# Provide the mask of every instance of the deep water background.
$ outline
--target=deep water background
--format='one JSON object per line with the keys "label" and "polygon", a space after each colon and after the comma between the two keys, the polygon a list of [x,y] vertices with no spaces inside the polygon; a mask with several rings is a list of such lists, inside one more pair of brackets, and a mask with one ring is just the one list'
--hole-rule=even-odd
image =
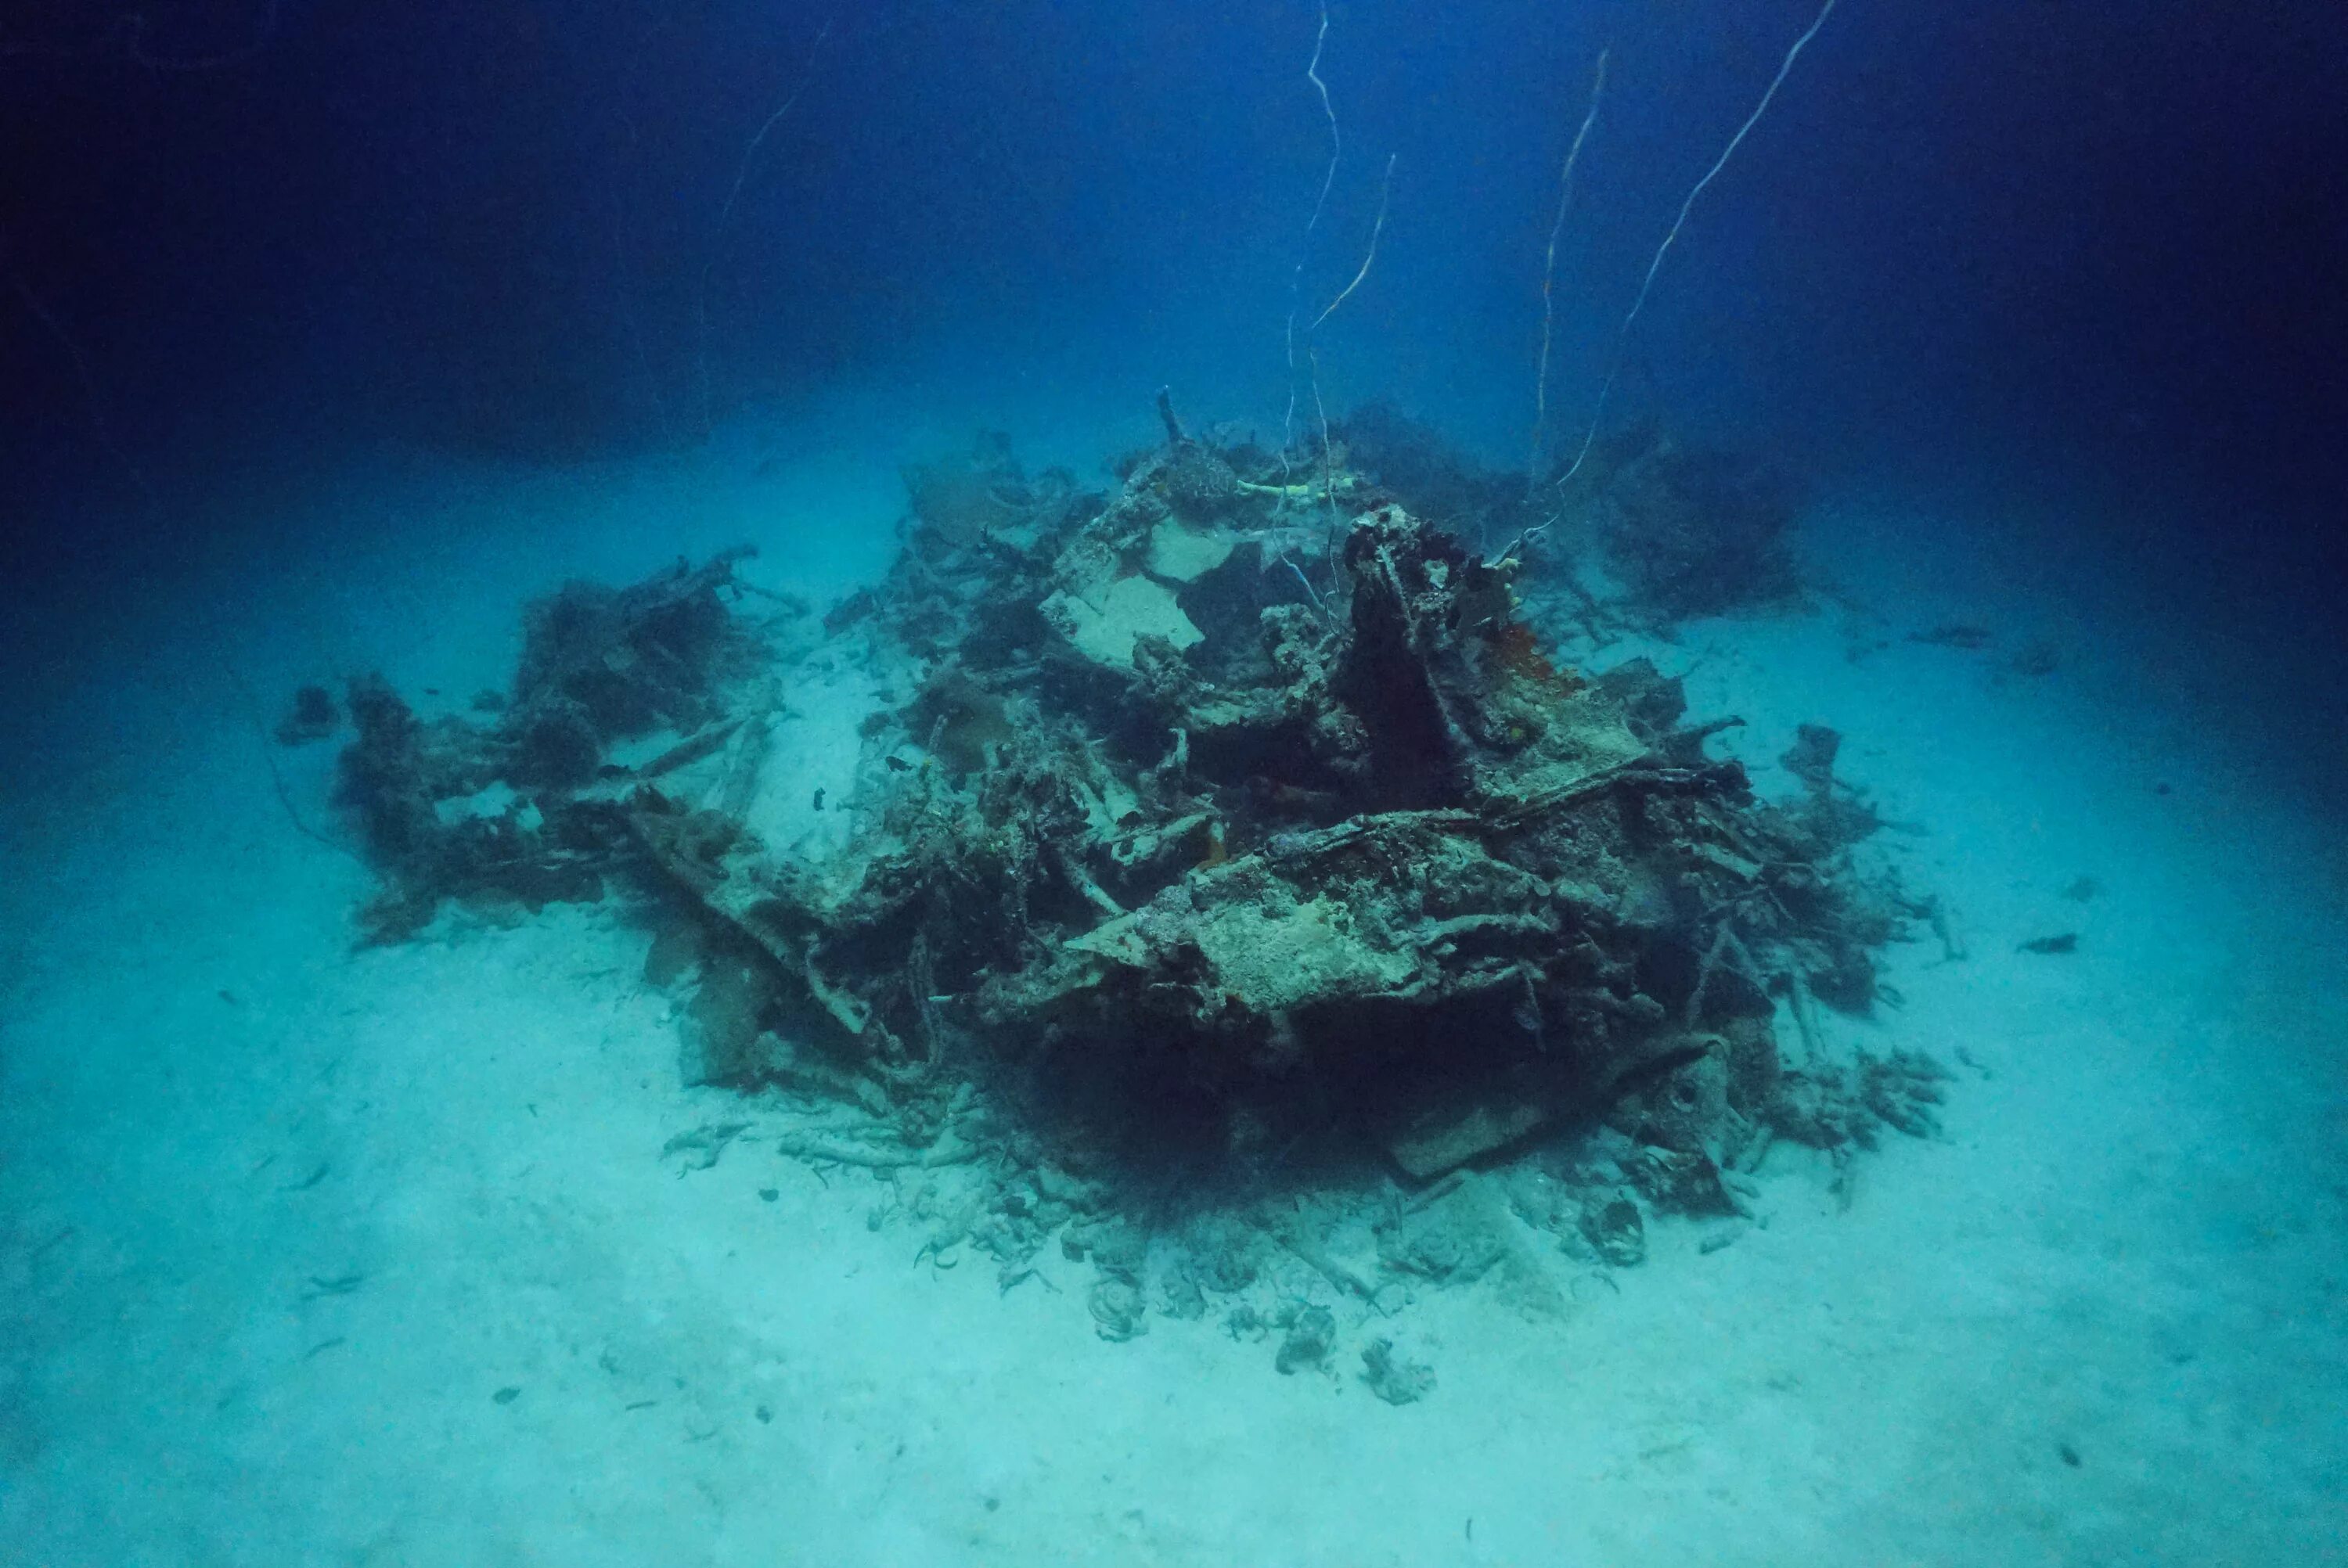
{"label": "deep water background", "polygon": [[[1174,386],[1195,418],[1277,424],[1284,398],[1282,321],[1328,140],[1305,71],[1318,20],[1313,4],[892,0],[861,6],[635,0],[160,0],[146,6],[36,0],[0,22],[0,479],[12,592],[57,593],[170,561],[239,521],[198,497],[383,439],[532,463],[695,449],[730,419],[773,418],[856,379],[983,405],[997,384],[1097,405]],[[1643,316],[1612,412],[1752,443],[1826,480],[1865,475],[2054,508],[2094,548],[2218,615],[2335,648],[2348,358],[2348,20],[2314,0],[2230,15],[2183,0],[1924,7],[1843,0],[1762,122],[1694,212]],[[1303,272],[1308,315],[1356,269],[1392,156],[1391,210],[1371,278],[1320,334],[1323,384],[1337,406],[1387,395],[1496,461],[1521,463],[1529,428],[1540,261],[1559,169],[1601,45],[1614,67],[1559,257],[1558,441],[1574,438],[1652,247],[1814,12],[1805,0],[1355,3],[1334,6],[1323,64],[1346,147]],[[758,126],[803,83],[804,94],[745,159]]]}

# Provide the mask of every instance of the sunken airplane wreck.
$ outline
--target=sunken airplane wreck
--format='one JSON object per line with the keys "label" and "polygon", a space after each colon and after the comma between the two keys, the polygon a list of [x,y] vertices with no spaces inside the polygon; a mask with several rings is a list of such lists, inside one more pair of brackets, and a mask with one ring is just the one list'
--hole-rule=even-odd
{"label": "sunken airplane wreck", "polygon": [[[421,719],[378,678],[354,682],[339,792],[381,881],[360,919],[372,940],[405,939],[449,902],[510,910],[626,893],[654,929],[646,979],[678,991],[689,1080],[739,1088],[773,1118],[757,1132],[790,1157],[873,1170],[937,1264],[982,1252],[1016,1286],[1047,1246],[1093,1266],[1092,1319],[1111,1338],[1219,1306],[1233,1333],[1279,1337],[1282,1369],[1327,1364],[1344,1311],[1365,1323],[1410,1290],[1500,1272],[1519,1306],[1561,1308],[1556,1271],[1636,1261],[1647,1213],[1735,1216],[1772,1143],[1807,1144],[1842,1163],[1882,1127],[1929,1131],[1941,1072],[1925,1058],[1829,1046],[1818,1009],[1865,1012],[1876,999],[1874,951],[1926,910],[1853,854],[1876,820],[1832,775],[1832,733],[1809,730],[1789,764],[1807,787],[1788,804],[1759,801],[1739,763],[1710,759],[1674,682],[1641,659],[1592,677],[1558,664],[1520,611],[1518,550],[1490,559],[1426,521],[1338,444],[1307,467],[1247,444],[1189,436],[1166,407],[1167,442],[1122,463],[1113,494],[1022,470],[1002,442],[908,474],[912,510],[887,579],[823,614],[738,578],[736,553],[619,589],[574,582],[530,607],[515,682],[469,718]],[[1362,1347],[1364,1376],[1385,1398],[1418,1397],[1433,1378],[1381,1337]],[[849,718],[808,740],[814,692]]]}

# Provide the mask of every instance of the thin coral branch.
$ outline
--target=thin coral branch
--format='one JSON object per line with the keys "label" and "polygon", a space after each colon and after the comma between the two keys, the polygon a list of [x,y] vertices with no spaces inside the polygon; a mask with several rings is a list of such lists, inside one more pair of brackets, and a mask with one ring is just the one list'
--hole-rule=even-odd
{"label": "thin coral branch", "polygon": [[711,249],[700,272],[695,302],[699,393],[705,436],[713,426],[707,302],[711,278],[732,215],[751,174],[760,147],[778,125],[789,114],[812,83],[817,61],[832,28],[828,20],[819,29],[809,48],[798,83],[765,120],[747,144],[733,181],[711,233]]}
{"label": "thin coral branch", "polygon": [[1287,405],[1283,419],[1281,456],[1283,487],[1289,475],[1288,449],[1292,441],[1296,398],[1296,321],[1302,307],[1302,283],[1311,242],[1331,191],[1342,152],[1342,138],[1327,85],[1318,73],[1331,22],[1325,5],[1321,9],[1319,29],[1305,76],[1319,96],[1330,132],[1331,150],[1323,185],[1302,235],[1291,281],[1291,302],[1284,331],[1285,355],[1289,379]]}
{"label": "thin coral branch", "polygon": [[1598,57],[1587,112],[1572,141],[1560,175],[1559,201],[1546,251],[1541,288],[1542,328],[1536,382],[1536,415],[1531,432],[1527,474],[1528,492],[1538,484],[1541,449],[1547,425],[1546,401],[1554,320],[1553,285],[1557,249],[1571,199],[1574,172],[1583,147],[1597,117],[1606,78],[1611,50],[1602,49]]}
{"label": "thin coral branch", "polygon": [[1395,158],[1391,155],[1382,179],[1379,205],[1368,247],[1361,266],[1354,277],[1310,325],[1308,333],[1314,332],[1355,292],[1370,272],[1387,214],[1392,174],[1395,164]]}
{"label": "thin coral branch", "polygon": [[1621,370],[1632,329],[1649,295],[1665,257],[1681,232],[1697,199],[1721,172],[1747,135],[1758,122],[1788,76],[1798,55],[1823,27],[1837,1],[1826,0],[1812,24],[1790,46],[1772,81],[1756,106],[1708,170],[1691,190],[1653,260],[1619,333],[1612,366],[1602,386],[1587,436],[1573,464],[1559,480],[1561,485],[1575,476],[1588,456],[1602,422],[1606,404]]}

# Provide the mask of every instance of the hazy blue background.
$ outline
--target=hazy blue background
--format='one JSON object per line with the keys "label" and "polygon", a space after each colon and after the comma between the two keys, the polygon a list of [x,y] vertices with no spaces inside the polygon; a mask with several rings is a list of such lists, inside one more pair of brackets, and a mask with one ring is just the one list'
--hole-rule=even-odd
{"label": "hazy blue background", "polygon": [[[0,30],[0,427],[16,584],[98,570],[156,542],[122,453],[170,507],[213,475],[382,436],[547,462],[701,441],[701,283],[706,268],[711,412],[721,421],[750,401],[772,416],[846,381],[889,377],[910,403],[1012,379],[1082,402],[1179,388],[1194,417],[1278,418],[1288,275],[1326,156],[1325,127],[1303,73],[1317,21],[1311,0],[801,4],[730,0],[151,0],[139,14],[82,0],[17,0]],[[1647,311],[1618,408],[1768,442],[1813,471],[2141,501],[2164,552],[2184,565],[2219,552],[2241,591],[2274,598],[2338,568],[2348,344],[2348,29],[2337,5],[2016,0],[1949,7],[1843,0],[1760,127],[1698,210]],[[1560,258],[1557,409],[1571,438],[1647,253],[1815,10],[1804,0],[1355,1],[1334,7],[1323,67],[1347,143],[1304,292],[1325,302],[1357,265],[1387,155],[1397,158],[1390,217],[1373,279],[1322,334],[1326,383],[1340,404],[1385,392],[1498,459],[1521,453],[1530,412],[1540,250],[1595,51],[1611,42],[1615,67]],[[729,223],[716,221],[751,134],[804,75],[807,94],[759,149]],[[88,389],[32,303],[77,341],[118,454],[93,433]],[[234,51],[267,32],[251,57],[199,71],[152,64]]]}

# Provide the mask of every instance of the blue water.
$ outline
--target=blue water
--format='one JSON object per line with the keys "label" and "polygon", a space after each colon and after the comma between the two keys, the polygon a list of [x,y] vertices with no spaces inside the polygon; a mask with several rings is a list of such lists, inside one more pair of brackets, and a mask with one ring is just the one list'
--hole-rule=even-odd
{"label": "blue water", "polygon": [[[2348,1560],[2348,648],[2339,608],[2348,510],[2348,20],[2301,0],[2234,15],[2188,4],[1460,3],[706,5],[32,0],[0,19],[0,1563],[2306,1563]],[[643,933],[591,908],[355,953],[350,916],[370,884],[331,807],[332,753],[274,748],[263,732],[295,685],[376,669],[437,712],[511,676],[521,602],[573,576],[622,580],[749,540],[758,584],[828,607],[888,569],[907,502],[901,470],[1004,431],[1026,466],[1081,475],[1159,439],[1161,386],[1193,428],[1276,442],[1385,399],[1488,466],[1519,473],[1643,423],[1793,475],[1802,600],[1647,631],[1610,650],[1678,671],[1767,794],[1796,723],[1841,729],[1845,768],[1900,826],[1902,874],[1963,913],[1970,958],[1925,939],[1886,955],[1904,1002],[1867,1038],[1961,1063],[1939,1138],[1893,1141],[1840,1193],[1819,1170],[1770,1171],[1766,1221],[1725,1245],[1685,1225],[1560,1324],[1471,1293],[1424,1301],[1394,1327],[1439,1368],[1436,1397],[1393,1409],[1344,1377],[1290,1378],[1211,1321],[1104,1344],[1071,1296],[906,1264],[939,1192],[738,1156],[683,1174],[656,1152],[726,1102],[677,1083],[669,1001],[639,983]],[[2074,959],[2013,952],[2057,922],[2081,932]],[[1916,640],[1956,623],[1989,629],[1985,650]],[[806,705],[852,737],[849,695]]]}

